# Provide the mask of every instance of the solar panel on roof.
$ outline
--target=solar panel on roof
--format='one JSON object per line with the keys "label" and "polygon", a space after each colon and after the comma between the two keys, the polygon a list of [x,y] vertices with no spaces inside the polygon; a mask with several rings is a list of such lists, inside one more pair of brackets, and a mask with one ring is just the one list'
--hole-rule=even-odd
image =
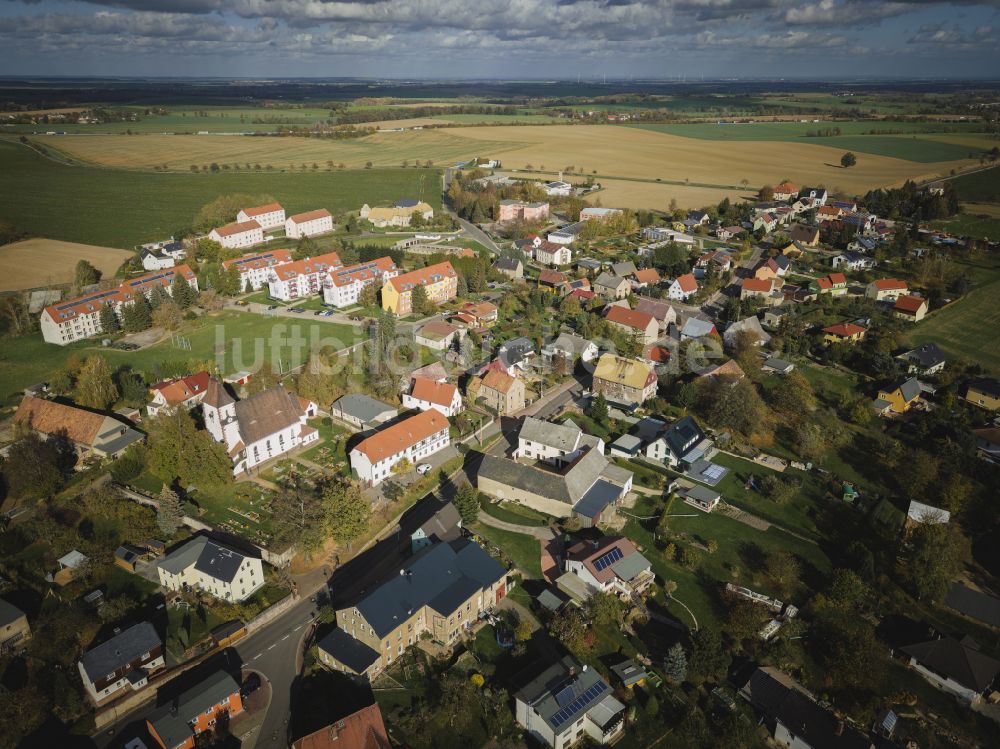
{"label": "solar panel on roof", "polygon": [[555,693],[555,698],[557,703],[560,707],[564,707],[573,701],[576,695],[573,683]]}
{"label": "solar panel on roof", "polygon": [[594,566],[597,571],[601,571],[623,558],[623,553],[619,547],[615,547],[608,552],[597,558],[594,563]]}
{"label": "solar panel on roof", "polygon": [[609,688],[604,681],[598,681],[570,704],[560,710],[552,717],[550,721],[553,727],[557,729],[574,716],[583,708]]}

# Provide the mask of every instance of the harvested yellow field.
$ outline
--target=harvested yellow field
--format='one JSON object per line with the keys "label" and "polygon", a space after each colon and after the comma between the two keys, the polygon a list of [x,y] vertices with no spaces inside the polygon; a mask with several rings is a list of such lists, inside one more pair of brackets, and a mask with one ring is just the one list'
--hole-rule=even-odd
{"label": "harvested yellow field", "polygon": [[82,259],[87,260],[102,272],[105,278],[112,277],[123,263],[135,253],[126,250],[39,238],[33,238],[0,247],[0,292],[37,288],[52,285],[73,283],[76,263]]}
{"label": "harvested yellow field", "polygon": [[705,206],[718,203],[727,196],[733,203],[745,197],[753,199],[752,191],[729,190],[664,184],[638,181],[601,179],[600,183],[603,189],[586,200],[592,205],[598,202],[604,207],[627,207],[635,209],[652,209],[664,211],[668,210],[672,200],[676,200],[677,205],[681,207]]}
{"label": "harvested yellow field", "polygon": [[[165,164],[171,170],[188,171],[190,166],[231,165],[259,164],[285,170],[315,163],[324,166],[328,160],[352,168],[362,168],[369,162],[374,166],[399,166],[404,160],[410,163],[431,161],[434,165],[445,166],[503,147],[508,148],[520,146],[506,139],[495,142],[481,139],[471,139],[448,129],[376,133],[366,137],[340,140],[297,137],[187,135],[163,135],[159,134],[124,136],[67,135],[59,139],[58,148],[83,161],[121,168],[150,168]],[[44,141],[47,148],[52,146],[51,141]]]}

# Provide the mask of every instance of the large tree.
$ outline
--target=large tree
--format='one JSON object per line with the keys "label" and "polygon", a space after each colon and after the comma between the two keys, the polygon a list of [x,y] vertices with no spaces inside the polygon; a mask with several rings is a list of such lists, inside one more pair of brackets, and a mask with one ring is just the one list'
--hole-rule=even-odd
{"label": "large tree", "polygon": [[179,495],[171,487],[169,483],[165,483],[158,498],[157,524],[163,537],[167,539],[171,538],[180,526],[182,522],[183,510]]}
{"label": "large tree", "polygon": [[272,503],[272,516],[276,542],[280,544],[297,544],[306,555],[310,555],[321,547],[326,536],[326,527],[322,497],[318,490],[304,483],[298,474],[293,472],[282,484]]}
{"label": "large tree", "polygon": [[664,659],[664,667],[665,675],[674,682],[679,684],[684,681],[687,675],[688,663],[686,654],[681,644],[677,642],[669,648]]}
{"label": "large tree", "polygon": [[455,506],[459,513],[465,526],[467,526],[478,518],[480,508],[479,493],[469,482],[465,481],[458,488],[454,501]]}
{"label": "large tree", "polygon": [[103,410],[107,408],[119,398],[119,393],[113,377],[112,371],[103,357],[98,355],[93,355],[86,359],[76,379],[75,399],[80,405],[90,408]]}
{"label": "large tree", "polygon": [[911,585],[919,598],[934,602],[942,599],[962,569],[965,562],[970,557],[970,542],[955,525],[932,522],[922,522],[915,527],[910,537],[910,550],[907,556],[908,575]]}
{"label": "large tree", "polygon": [[158,415],[146,422],[149,449],[147,459],[150,470],[167,483],[177,479],[181,485],[218,485],[232,480],[232,464],[223,444],[215,442],[208,432],[198,429],[190,413],[184,409],[175,409]]}
{"label": "large tree", "polygon": [[197,293],[183,276],[179,274],[174,277],[171,286],[171,296],[174,303],[181,309],[186,309],[197,303]]}
{"label": "large tree", "polygon": [[74,283],[75,287],[78,289],[98,283],[102,273],[88,261],[85,259],[80,259],[75,266]]}
{"label": "large tree", "polygon": [[435,308],[428,298],[426,290],[421,284],[414,287],[411,296],[411,307],[413,312],[419,315],[425,315],[432,314]]}
{"label": "large tree", "polygon": [[323,489],[323,510],[326,524],[330,536],[340,543],[345,543],[349,546],[368,529],[371,512],[371,504],[358,483],[344,479],[330,481]]}
{"label": "large tree", "polygon": [[274,198],[268,195],[229,194],[220,196],[214,200],[202,206],[193,221],[193,228],[199,232],[207,232],[212,229],[234,221],[241,209],[274,202]]}
{"label": "large tree", "polygon": [[63,485],[65,473],[71,465],[72,454],[69,449],[56,441],[44,440],[33,432],[25,432],[8,447],[6,456],[2,464],[2,472],[8,494],[14,499],[41,498],[51,496]]}

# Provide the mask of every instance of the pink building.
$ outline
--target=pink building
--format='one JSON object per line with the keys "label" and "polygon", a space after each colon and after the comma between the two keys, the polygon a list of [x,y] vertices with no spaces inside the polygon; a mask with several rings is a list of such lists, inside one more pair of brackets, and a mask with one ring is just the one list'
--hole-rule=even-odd
{"label": "pink building", "polygon": [[549,216],[549,204],[540,202],[529,203],[516,200],[502,200],[499,204],[499,222],[519,220],[530,222],[546,220]]}

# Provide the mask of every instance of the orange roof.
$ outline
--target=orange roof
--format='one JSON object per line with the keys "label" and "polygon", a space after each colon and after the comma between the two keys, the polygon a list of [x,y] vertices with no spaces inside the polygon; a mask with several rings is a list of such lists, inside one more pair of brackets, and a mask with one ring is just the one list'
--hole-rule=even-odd
{"label": "orange roof", "polygon": [[442,320],[432,320],[420,328],[417,334],[425,338],[431,335],[446,337],[458,331],[459,329]]}
{"label": "orange roof", "polygon": [[276,267],[274,271],[279,280],[286,281],[301,275],[306,275],[314,273],[323,273],[340,268],[342,264],[336,251],[298,261]]}
{"label": "orange roof", "polygon": [[670,357],[670,352],[668,348],[652,344],[645,349],[644,354],[644,359],[658,363],[665,363],[669,361]]}
{"label": "orange roof", "polygon": [[831,289],[833,285],[828,276],[822,278],[818,278],[815,282],[819,288],[824,290]]}
{"label": "orange roof", "polygon": [[658,272],[654,269],[650,268],[651,269],[644,269],[638,270],[633,274],[636,280],[640,283],[657,283],[660,279]]}
{"label": "orange roof", "polygon": [[221,227],[217,227],[214,231],[220,236],[229,236],[243,233],[257,229],[261,229],[260,225],[255,219],[243,222],[234,222]]}
{"label": "orange roof", "polygon": [[492,315],[498,312],[497,306],[489,302],[470,303],[465,304],[463,308],[466,311],[479,318]]}
{"label": "orange roof", "polygon": [[280,203],[273,202],[267,204],[249,208],[244,208],[242,212],[246,215],[252,217],[284,210]]}
{"label": "orange roof", "polygon": [[655,325],[655,319],[647,313],[618,306],[612,306],[608,310],[605,316],[608,321],[646,332],[651,322]]}
{"label": "orange roof", "polygon": [[831,206],[822,206],[817,210],[817,215],[825,216],[827,215],[836,217],[841,214],[841,209]]}
{"label": "orange roof", "polygon": [[156,286],[169,287],[175,278],[179,275],[190,281],[195,275],[188,266],[185,264],[137,277],[124,282],[115,288],[89,294],[49,306],[45,311],[58,325],[79,315],[99,312],[103,306],[132,302],[139,293],[145,293]]}
{"label": "orange roof", "polygon": [[865,333],[867,329],[853,323],[842,323],[823,328],[823,332],[829,334],[844,338],[852,337],[856,335]]}
{"label": "orange roof", "polygon": [[424,378],[414,378],[410,395],[414,398],[436,404],[450,407],[454,401],[454,397],[457,392],[457,387],[452,384]]}
{"label": "orange roof", "polygon": [[206,370],[185,377],[161,382],[151,385],[150,390],[158,390],[169,405],[179,404],[206,392],[210,375]]}
{"label": "orange roof", "polygon": [[837,272],[829,274],[829,278],[832,284],[837,285],[842,284],[846,284],[847,282],[846,276],[843,273]]}
{"label": "orange roof", "polygon": [[74,443],[92,446],[107,416],[91,412],[74,406],[37,398],[33,396],[25,396],[13,417],[15,423],[27,425],[36,432],[49,435],[63,434]]}
{"label": "orange roof", "polygon": [[676,278],[675,281],[680,287],[683,292],[693,292],[697,291],[697,283],[693,275],[689,273],[690,274],[685,274]]}
{"label": "orange roof", "polygon": [[483,377],[482,386],[487,387],[501,393],[507,393],[515,382],[515,378],[498,369],[492,369]]}
{"label": "orange roof", "polygon": [[295,741],[292,745],[293,749],[389,749],[391,746],[379,707],[377,703],[362,709],[317,731]]}
{"label": "orange roof", "polygon": [[324,209],[318,209],[311,211],[294,215],[286,219],[296,223],[302,223],[326,217],[332,217],[328,210]]}
{"label": "orange roof", "polygon": [[267,267],[272,265],[292,262],[291,251],[287,249],[279,249],[257,254],[251,253],[238,258],[222,261],[222,268],[227,269],[232,265],[237,265],[241,272],[245,270],[253,270]]}
{"label": "orange roof", "polygon": [[793,183],[789,182],[783,182],[776,186],[773,191],[776,193],[798,193],[798,189]]}
{"label": "orange roof", "polygon": [[352,284],[358,281],[366,281],[380,278],[384,273],[395,271],[397,267],[391,257],[386,256],[372,261],[361,263],[330,271],[330,278],[333,285],[338,287]]}
{"label": "orange roof", "polygon": [[731,376],[741,380],[746,374],[735,360],[730,360],[722,364],[717,366],[702,373],[699,377],[710,377]]}
{"label": "orange roof", "polygon": [[773,281],[770,279],[746,278],[741,281],[742,288],[749,291],[771,293],[773,286]]}
{"label": "orange roof", "polygon": [[389,282],[397,292],[404,293],[411,290],[417,285],[423,285],[436,283],[448,277],[456,277],[456,272],[448,260],[391,278]]}
{"label": "orange roof", "polygon": [[907,286],[906,282],[896,279],[880,279],[873,282],[876,288],[881,291],[890,290],[906,290]]}
{"label": "orange roof", "polygon": [[398,454],[421,441],[439,432],[448,430],[449,423],[446,417],[435,409],[430,409],[396,423],[374,434],[360,442],[354,449],[366,455],[372,464]]}
{"label": "orange roof", "polygon": [[560,284],[566,282],[566,275],[556,270],[547,269],[541,271],[538,279],[539,283],[552,284]]}
{"label": "orange roof", "polygon": [[897,298],[894,309],[905,313],[916,314],[922,306],[927,305],[927,300],[921,297],[913,295],[903,295]]}

